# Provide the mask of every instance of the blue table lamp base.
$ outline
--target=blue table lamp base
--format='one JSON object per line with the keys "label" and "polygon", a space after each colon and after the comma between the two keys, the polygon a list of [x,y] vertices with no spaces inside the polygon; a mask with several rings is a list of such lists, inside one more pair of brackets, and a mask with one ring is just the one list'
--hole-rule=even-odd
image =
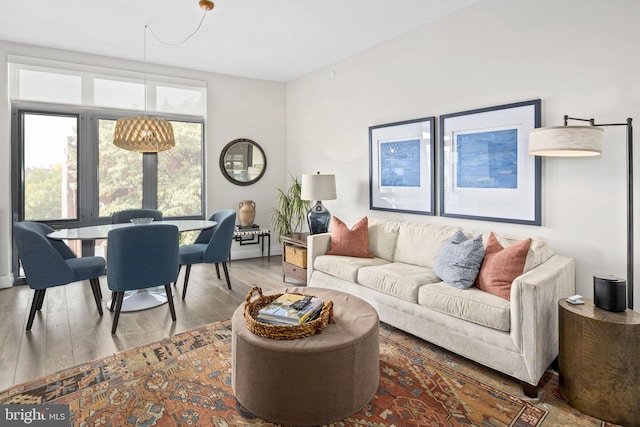
{"label": "blue table lamp base", "polygon": [[317,201],[315,205],[309,210],[307,216],[310,233],[312,234],[327,233],[331,216],[330,212],[322,205],[321,201]]}

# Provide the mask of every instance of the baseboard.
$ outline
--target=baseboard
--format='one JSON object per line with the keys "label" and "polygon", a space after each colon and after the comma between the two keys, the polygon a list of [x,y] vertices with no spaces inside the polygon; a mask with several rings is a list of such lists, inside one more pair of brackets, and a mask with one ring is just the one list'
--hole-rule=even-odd
{"label": "baseboard", "polygon": [[0,276],[0,289],[5,288],[9,288],[13,286],[13,276],[12,274],[10,275]]}

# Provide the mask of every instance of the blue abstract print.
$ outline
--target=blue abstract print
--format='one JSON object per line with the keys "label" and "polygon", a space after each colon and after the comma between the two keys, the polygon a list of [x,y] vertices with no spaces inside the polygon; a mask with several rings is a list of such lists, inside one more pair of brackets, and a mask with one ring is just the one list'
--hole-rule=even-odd
{"label": "blue abstract print", "polygon": [[517,188],[518,162],[518,140],[517,129],[461,134],[456,138],[457,163],[457,187],[468,188],[482,188],[513,189]]}
{"label": "blue abstract print", "polygon": [[420,139],[402,141],[386,142],[380,144],[380,168],[381,186],[410,187],[420,187]]}

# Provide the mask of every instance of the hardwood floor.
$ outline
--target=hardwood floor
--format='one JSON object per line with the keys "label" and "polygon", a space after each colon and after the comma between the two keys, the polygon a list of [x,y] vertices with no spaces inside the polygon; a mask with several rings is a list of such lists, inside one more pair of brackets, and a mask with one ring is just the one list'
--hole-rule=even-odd
{"label": "hardwood floor", "polygon": [[47,291],[41,312],[37,314],[31,332],[25,331],[28,314],[33,292],[27,285],[0,290],[0,390],[32,379],[121,351],[146,344],[217,321],[229,319],[236,308],[245,301],[247,294],[253,286],[261,286],[264,292],[298,286],[302,283],[289,277],[283,282],[280,256],[273,256],[269,262],[267,257],[232,261],[229,268],[232,290],[228,289],[221,268],[221,279],[217,278],[213,264],[197,264],[192,267],[186,299],[182,300],[182,282],[185,269],[181,272],[177,286],[173,288],[177,319],[175,323],[171,321],[167,304],[147,310],[121,314],[116,335],[111,334],[112,315],[107,306],[110,295],[105,276],[100,279],[103,295],[104,316],[99,317],[88,281],[52,288]]}

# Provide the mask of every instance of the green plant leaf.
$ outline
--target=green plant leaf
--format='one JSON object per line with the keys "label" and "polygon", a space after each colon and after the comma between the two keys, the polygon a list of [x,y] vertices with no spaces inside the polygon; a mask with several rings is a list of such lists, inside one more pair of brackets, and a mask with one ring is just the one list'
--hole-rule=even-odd
{"label": "green plant leaf", "polygon": [[278,241],[282,235],[302,232],[303,228],[306,223],[306,218],[310,203],[301,199],[301,184],[295,176],[289,174],[291,180],[289,186],[285,189],[277,188],[278,195],[276,205],[273,210],[272,221],[273,229],[278,235]]}

